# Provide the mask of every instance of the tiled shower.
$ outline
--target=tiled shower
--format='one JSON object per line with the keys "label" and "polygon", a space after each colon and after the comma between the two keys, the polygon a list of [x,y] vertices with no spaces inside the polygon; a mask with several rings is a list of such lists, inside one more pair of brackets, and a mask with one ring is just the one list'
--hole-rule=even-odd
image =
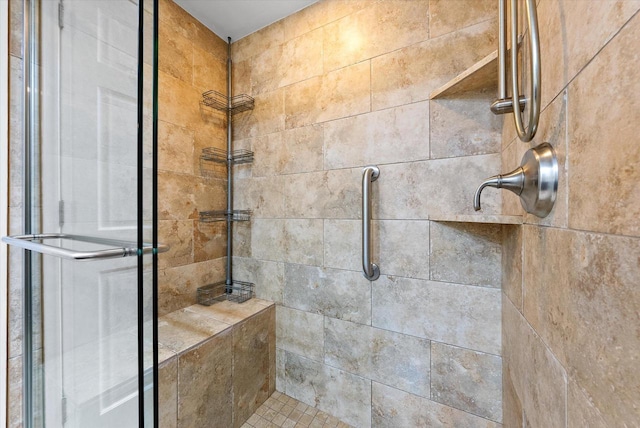
{"label": "tiled shower", "polygon": [[[511,117],[494,116],[488,108],[496,95],[496,81],[477,82],[466,90],[438,95],[440,87],[497,50],[497,0],[322,0],[233,43],[233,93],[253,96],[256,108],[233,117],[233,147],[254,151],[253,164],[234,166],[235,207],[252,211],[251,221],[233,224],[233,277],[255,283],[255,297],[249,319],[275,309],[275,324],[259,344],[261,366],[251,373],[264,389],[242,412],[219,419],[214,407],[194,419],[183,415],[199,399],[184,384],[195,362],[219,357],[222,348],[210,345],[227,341],[224,353],[250,341],[218,336],[195,353],[185,352],[161,365],[161,426],[224,426],[278,426],[270,406],[285,407],[289,398],[332,422],[359,427],[494,427],[633,426],[638,420],[640,339],[636,333],[640,303],[640,232],[637,219],[640,214],[640,151],[632,138],[640,132],[637,118],[639,1],[538,0],[542,61],[542,113],[537,136],[530,145],[517,139]],[[226,118],[200,104],[203,91],[226,91],[226,43],[171,0],[160,0],[159,117],[159,235],[172,249],[159,257],[159,315],[168,319],[181,311],[194,317],[196,288],[225,279],[226,229],[223,223],[200,222],[199,211],[225,209],[225,173],[203,175],[200,154],[205,147],[226,147]],[[490,188],[483,195],[482,221],[473,220],[473,192],[485,177],[515,168],[526,150],[543,142],[552,143],[558,154],[560,181],[555,209],[544,219],[524,214],[515,195]],[[363,278],[361,268],[361,168],[373,164],[381,169],[373,188],[373,254],[382,274],[376,282]],[[10,426],[20,426],[19,368],[10,377]],[[231,374],[232,383],[210,389],[217,407],[225,395],[236,413],[233,382],[250,382]],[[18,48],[11,50],[13,84],[17,84],[20,57]],[[21,361],[19,348],[10,349],[9,368]],[[276,388],[264,411],[251,415]],[[241,321],[224,321],[240,332]],[[16,326],[20,315],[14,311],[9,325]],[[185,330],[208,330],[195,322]],[[521,216],[521,224],[503,220]],[[201,373],[217,377],[218,369]],[[18,47],[16,31],[9,39]]]}

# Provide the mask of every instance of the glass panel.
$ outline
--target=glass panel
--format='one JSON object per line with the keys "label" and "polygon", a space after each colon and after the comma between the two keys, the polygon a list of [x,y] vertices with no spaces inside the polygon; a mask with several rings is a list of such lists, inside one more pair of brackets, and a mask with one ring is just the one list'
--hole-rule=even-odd
{"label": "glass panel", "polygon": [[[132,0],[65,0],[61,2],[32,0],[39,7],[42,36],[38,38],[40,95],[39,168],[41,178],[36,212],[41,216],[33,232],[70,234],[127,241],[139,249],[142,241],[152,242],[153,234],[153,105],[153,61],[149,60],[142,68],[139,62],[140,38],[143,33],[140,18],[144,5]],[[33,290],[42,290],[42,299],[34,292],[34,322],[41,318],[37,310],[42,301],[41,332],[36,330],[34,357],[44,369],[34,373],[34,385],[39,385],[43,395],[32,391],[33,407],[34,426],[63,427],[138,427],[143,407],[146,426],[153,426],[153,294],[154,276],[153,255],[81,262],[34,254],[31,265]],[[153,58],[153,32],[149,31],[144,39],[145,58]],[[66,242],[62,247],[96,250],[106,246]],[[145,25],[153,25],[153,1],[149,0],[144,17]]]}

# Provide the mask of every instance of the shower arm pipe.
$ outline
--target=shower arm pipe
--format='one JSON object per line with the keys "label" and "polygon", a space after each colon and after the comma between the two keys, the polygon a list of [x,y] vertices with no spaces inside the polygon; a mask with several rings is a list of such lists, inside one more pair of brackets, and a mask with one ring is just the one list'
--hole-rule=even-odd
{"label": "shower arm pipe", "polygon": [[380,272],[379,268],[376,264],[371,262],[372,247],[371,234],[371,214],[372,210],[371,195],[371,190],[372,182],[376,180],[380,174],[379,168],[375,166],[368,166],[363,169],[362,186],[362,264],[364,277],[371,281],[375,281],[379,278]]}
{"label": "shower arm pipe", "polygon": [[[226,275],[225,284],[230,287],[233,283],[232,276],[232,246],[233,236],[232,231],[233,221],[233,172],[232,139],[232,71],[231,48],[231,38],[228,36],[227,79],[227,160],[227,213],[226,217],[227,231],[227,248]],[[231,290],[227,287],[227,293]]]}

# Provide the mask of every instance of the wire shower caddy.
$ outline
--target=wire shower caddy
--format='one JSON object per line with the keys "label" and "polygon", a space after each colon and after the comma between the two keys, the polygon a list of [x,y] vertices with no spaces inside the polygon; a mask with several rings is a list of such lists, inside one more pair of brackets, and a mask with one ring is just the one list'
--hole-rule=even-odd
{"label": "wire shower caddy", "polygon": [[252,163],[254,156],[252,151],[242,149],[233,151],[232,136],[232,118],[236,114],[252,110],[256,104],[254,98],[245,94],[232,96],[232,83],[231,38],[228,39],[227,82],[227,95],[214,90],[207,91],[202,94],[201,106],[225,112],[227,117],[227,150],[215,147],[210,147],[203,149],[200,158],[201,171],[203,176],[215,178],[216,166],[226,165],[227,185],[227,205],[225,210],[203,211],[199,212],[200,222],[211,222],[226,221],[227,229],[226,280],[206,285],[197,289],[197,303],[207,306],[221,300],[226,300],[241,303],[253,297],[255,284],[233,279],[232,272],[232,226],[235,221],[249,221],[251,216],[251,210],[233,210],[233,165]]}

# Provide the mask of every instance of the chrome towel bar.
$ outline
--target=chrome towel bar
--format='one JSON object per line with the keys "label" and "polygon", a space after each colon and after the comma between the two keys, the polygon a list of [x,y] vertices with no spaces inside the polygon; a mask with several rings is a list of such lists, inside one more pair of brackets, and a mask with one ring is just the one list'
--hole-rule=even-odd
{"label": "chrome towel bar", "polygon": [[[3,237],[2,241],[8,244],[28,250],[65,259],[82,261],[104,259],[128,257],[138,255],[138,250],[137,246],[134,242],[103,238],[78,235],[73,235],[58,233],[43,233],[45,234],[16,235]],[[45,240],[48,239],[64,239],[116,247],[102,250],[86,251],[78,251],[45,244],[36,241]],[[153,252],[154,248],[149,244],[145,243],[142,249],[142,254],[148,254]],[[165,245],[159,245],[156,251],[159,253],[165,252],[169,250],[169,246]]]}
{"label": "chrome towel bar", "polygon": [[371,185],[373,181],[377,180],[380,174],[379,168],[375,166],[368,166],[363,169],[362,188],[362,259],[363,273],[364,277],[371,281],[375,281],[379,278],[380,274],[379,268],[376,264],[371,262],[372,245],[371,238],[371,214],[372,210],[371,197]]}
{"label": "chrome towel bar", "polygon": [[[514,113],[514,118],[517,134],[521,141],[528,142],[532,140],[536,133],[538,125],[540,113],[541,79],[540,50],[539,31],[538,26],[536,4],[535,0],[525,0],[527,9],[528,29],[531,51],[531,56],[529,65],[530,83],[528,98],[523,97],[519,92],[518,48],[519,44],[518,25],[518,0],[511,0],[511,75],[512,97],[507,99],[507,80],[506,59],[507,55],[506,30],[507,23],[506,0],[499,0],[499,36],[498,59],[498,99],[491,105],[491,109],[494,114]],[[521,114],[525,107],[529,107],[528,127],[525,127]],[[519,108],[515,109],[516,99]]]}

